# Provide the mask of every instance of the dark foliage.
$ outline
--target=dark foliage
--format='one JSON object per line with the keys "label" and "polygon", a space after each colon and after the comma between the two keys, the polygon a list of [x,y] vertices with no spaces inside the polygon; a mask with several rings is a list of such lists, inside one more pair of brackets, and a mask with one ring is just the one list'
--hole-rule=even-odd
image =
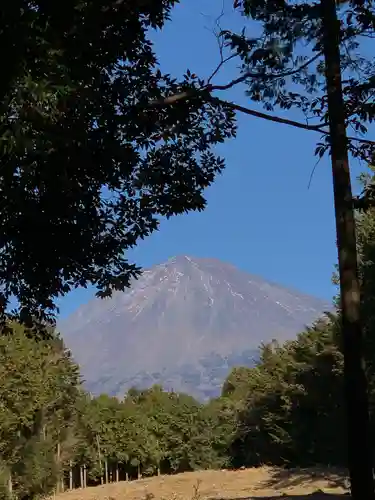
{"label": "dark foliage", "polygon": [[193,88],[200,83],[189,72],[181,82],[161,73],[148,36],[148,30],[162,28],[175,1],[108,1],[28,2],[18,0],[5,4],[1,14],[0,48],[8,64],[3,72],[0,88],[0,234],[0,287],[3,312],[11,295],[19,301],[22,322],[34,314],[34,319],[43,313],[53,319],[55,299],[75,288],[93,284],[102,298],[115,290],[123,290],[140,269],[126,260],[126,250],[158,228],[159,218],[205,208],[203,191],[224,167],[224,162],[210,151],[212,146],[235,134],[233,113],[219,104],[203,103],[199,99],[165,110],[149,106],[150,102],[185,88]]}

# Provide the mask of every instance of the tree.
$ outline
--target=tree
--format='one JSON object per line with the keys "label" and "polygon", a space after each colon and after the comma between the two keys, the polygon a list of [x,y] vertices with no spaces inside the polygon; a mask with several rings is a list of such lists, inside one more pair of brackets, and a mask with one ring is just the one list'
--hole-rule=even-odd
{"label": "tree", "polygon": [[[75,409],[79,393],[79,376],[77,367],[70,359],[59,338],[55,337],[47,341],[28,337],[28,331],[16,324],[10,325],[11,334],[0,336],[0,381],[2,389],[0,397],[0,451],[7,475],[8,487],[12,486],[13,493],[20,499],[49,494],[60,480],[63,464],[61,459],[66,453],[70,453],[69,438],[75,423]],[[61,452],[57,457],[57,446]]]}
{"label": "tree", "polygon": [[[365,212],[357,212],[356,223],[358,239],[357,238],[359,261],[359,268],[361,283],[361,309],[365,334],[365,352],[367,376],[369,383],[370,413],[372,420],[372,429],[375,429],[374,425],[375,405],[375,366],[374,362],[375,358],[375,346],[374,342],[375,320],[374,310],[375,288],[375,214],[374,208],[370,208]],[[360,176],[360,180],[365,190],[374,183],[374,167],[370,166],[369,171]],[[372,436],[373,450],[375,434],[374,430]]]}
{"label": "tree", "polygon": [[30,321],[30,316],[54,319],[55,299],[77,287],[95,285],[100,297],[108,296],[112,290],[123,290],[141,270],[127,261],[125,252],[158,228],[160,218],[205,208],[204,190],[224,167],[223,160],[211,152],[211,147],[236,133],[232,113],[219,104],[194,101],[183,107],[178,103],[167,111],[143,105],[189,87],[195,76],[188,73],[181,82],[161,73],[147,30],[162,28],[176,0],[164,0],[160,2],[72,0],[64,3],[15,0],[1,11],[0,47],[8,47],[7,58],[12,61],[5,70],[0,87],[0,203],[1,260],[0,264],[1,312],[5,311],[11,297],[15,297],[20,305],[17,310],[21,321]]}
{"label": "tree", "polygon": [[237,428],[230,449],[231,457],[233,465],[257,466],[262,464],[305,467],[318,465],[345,466],[346,443],[342,438],[344,420],[343,403],[343,357],[340,351],[340,333],[339,322],[335,315],[320,321],[299,335],[296,340],[282,344],[272,343],[262,346],[260,363],[247,371],[247,382],[243,374],[240,378],[229,375],[230,385],[235,389],[224,396],[224,400],[234,401],[233,409],[237,419]]}
{"label": "tree", "polygon": [[208,435],[206,438],[207,448],[202,454],[206,461],[206,468],[222,468],[231,465],[231,447],[236,431],[236,426],[237,422],[235,416],[236,405],[224,398],[218,398],[209,401],[202,408],[200,417],[202,433]]}
{"label": "tree", "polygon": [[[328,150],[331,157],[334,193],[340,285],[341,319],[343,326],[344,363],[348,446],[348,460],[351,478],[353,498],[374,498],[373,472],[371,458],[366,377],[363,365],[363,331],[360,314],[360,288],[357,259],[354,208],[363,208],[374,202],[375,189],[368,189],[362,197],[353,198],[351,185],[348,153],[367,161],[374,155],[374,143],[366,138],[347,136],[346,130],[349,125],[362,134],[367,132],[366,124],[374,118],[373,92],[375,71],[373,61],[361,55],[362,41],[373,37],[375,13],[372,1],[354,1],[337,4],[334,0],[322,0],[318,2],[289,2],[285,0],[235,0],[234,5],[244,16],[260,24],[261,35],[257,37],[248,36],[245,29],[239,34],[224,30],[218,35],[221,57],[219,65],[200,88],[164,99],[164,105],[196,96],[205,98],[206,102],[217,102],[231,109],[257,117],[319,133],[324,137],[317,145],[316,154],[322,157]],[[295,108],[303,114],[307,123],[279,117],[240,106],[219,97],[219,93],[244,83],[249,98],[264,105],[269,112],[278,107],[287,110]],[[226,61],[234,56],[240,59],[240,76],[223,85],[215,85],[212,81]]]}

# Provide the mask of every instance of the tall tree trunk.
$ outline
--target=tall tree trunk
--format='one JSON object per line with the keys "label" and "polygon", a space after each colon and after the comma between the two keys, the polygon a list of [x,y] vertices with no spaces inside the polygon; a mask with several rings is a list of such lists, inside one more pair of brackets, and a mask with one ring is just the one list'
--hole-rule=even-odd
{"label": "tall tree trunk", "polygon": [[137,478],[140,479],[141,479],[141,469],[140,464],[138,464],[137,469]]}
{"label": "tall tree trunk", "polygon": [[116,465],[116,482],[119,482],[119,467],[117,462]]}
{"label": "tall tree trunk", "polygon": [[84,467],[80,466],[80,486],[83,490],[84,486],[84,481],[83,468]]}
{"label": "tall tree trunk", "polygon": [[69,465],[69,489],[72,490],[73,488],[73,473],[72,460],[70,460]]}
{"label": "tall tree trunk", "polygon": [[342,88],[340,57],[340,26],[337,16],[335,0],[321,0],[323,28],[323,41],[327,90],[330,138],[338,253],[341,298],[345,393],[347,424],[348,464],[350,476],[352,499],[357,500],[375,500],[374,488],[367,387],[363,351],[363,332],[360,315],[360,285],[358,271],[355,225],[347,143],[345,112]]}
{"label": "tall tree trunk", "polygon": [[8,482],[8,488],[9,498],[12,498],[13,492],[13,484],[11,471],[9,471]]}
{"label": "tall tree trunk", "polygon": [[86,464],[84,464],[83,469],[83,479],[84,479],[83,483],[83,487],[86,488],[87,486],[87,468]]}
{"label": "tall tree trunk", "polygon": [[61,445],[59,441],[57,443],[56,458],[56,462],[58,466],[59,473],[59,477],[57,482],[56,489],[57,492],[63,492],[64,490],[64,482],[63,471],[60,469],[61,465]]}
{"label": "tall tree trunk", "polygon": [[105,460],[105,484],[108,484],[108,461],[106,457]]}
{"label": "tall tree trunk", "polygon": [[98,457],[100,472],[100,477],[101,485],[103,485],[103,477],[102,462],[100,444],[100,442],[98,434],[96,436],[97,447],[98,453]]}

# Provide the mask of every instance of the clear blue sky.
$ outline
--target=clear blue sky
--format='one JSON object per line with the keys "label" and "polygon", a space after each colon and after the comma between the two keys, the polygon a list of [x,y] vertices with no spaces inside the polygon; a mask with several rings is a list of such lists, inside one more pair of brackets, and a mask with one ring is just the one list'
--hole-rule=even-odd
{"label": "clear blue sky", "polygon": [[[238,138],[219,147],[220,154],[226,158],[226,171],[207,192],[208,205],[204,213],[193,213],[163,222],[158,232],[140,243],[136,249],[128,253],[128,258],[145,267],[165,261],[173,255],[184,254],[200,257],[213,257],[227,261],[249,272],[260,275],[265,278],[329,300],[336,291],[331,282],[331,276],[337,259],[330,164],[327,157],[317,165],[310,188],[307,187],[315,164],[314,147],[320,135],[245,116],[239,116]],[[209,76],[219,60],[217,43],[212,33],[214,22],[221,9],[221,4],[216,0],[182,0],[181,4],[174,10],[172,20],[162,32],[153,37],[163,70],[179,77],[188,67],[200,76]],[[62,318],[93,297],[93,290],[79,290],[64,298],[60,304]],[[227,0],[222,26],[240,30],[244,21],[231,11],[231,1]],[[216,83],[224,83],[234,77],[233,67],[228,67],[217,76]],[[243,105],[247,104],[241,88],[225,96]],[[358,165],[352,164],[354,176],[359,173]]]}

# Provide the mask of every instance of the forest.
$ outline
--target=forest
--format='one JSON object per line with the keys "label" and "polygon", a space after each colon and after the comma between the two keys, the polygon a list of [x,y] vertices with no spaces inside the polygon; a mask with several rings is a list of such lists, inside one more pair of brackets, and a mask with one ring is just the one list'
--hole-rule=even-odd
{"label": "forest", "polygon": [[[84,390],[78,369],[57,332],[51,327],[49,338],[38,338],[25,327],[14,322],[9,325],[7,335],[0,337],[0,439],[2,494],[4,498],[23,498],[122,480],[201,469],[235,468],[268,464],[286,467],[320,465],[346,467],[345,416],[343,400],[343,361],[339,307],[334,314],[327,314],[292,340],[280,345],[276,341],[260,347],[260,361],[254,368],[238,367],[232,370],[223,385],[221,396],[204,404],[187,395],[164,391],[160,386],[142,389],[130,389],[121,400],[104,394],[94,398]],[[357,217],[361,278],[363,293],[362,305],[367,329],[373,328],[375,287],[375,210]],[[372,363],[374,345],[367,345],[372,427],[375,432],[375,376]]]}

